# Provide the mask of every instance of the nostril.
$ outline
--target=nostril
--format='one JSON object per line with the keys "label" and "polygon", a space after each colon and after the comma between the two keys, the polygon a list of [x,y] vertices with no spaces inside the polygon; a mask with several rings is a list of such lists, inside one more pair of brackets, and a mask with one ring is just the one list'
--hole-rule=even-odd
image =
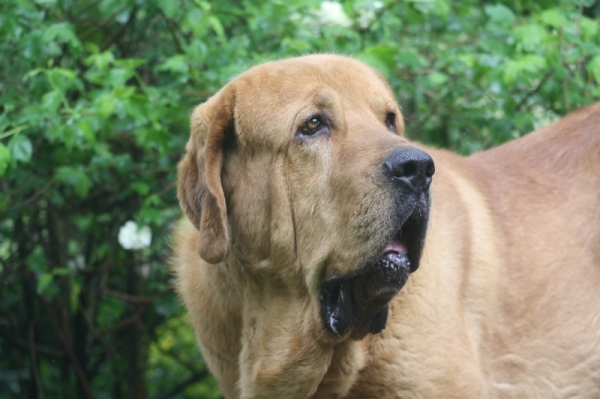
{"label": "nostril", "polygon": [[404,176],[413,176],[419,173],[419,165],[414,161],[408,161],[404,166]]}
{"label": "nostril", "polygon": [[400,164],[395,164],[389,161],[389,160],[384,163],[386,173],[389,175],[393,178],[394,177],[400,177],[404,175],[404,166]]}
{"label": "nostril", "polygon": [[425,175],[430,178],[434,175],[435,171],[435,165],[433,161],[434,160],[430,160],[427,165],[425,171]]}
{"label": "nostril", "polygon": [[402,182],[410,186],[416,190],[424,190],[428,189],[435,171],[434,163],[431,157],[425,152],[413,147],[402,147],[393,151],[388,157],[384,163],[384,168],[387,175],[396,181]]}
{"label": "nostril", "polygon": [[392,177],[402,178],[403,177],[409,177],[418,174],[418,165],[412,161],[408,161],[408,162],[396,164],[389,167]]}

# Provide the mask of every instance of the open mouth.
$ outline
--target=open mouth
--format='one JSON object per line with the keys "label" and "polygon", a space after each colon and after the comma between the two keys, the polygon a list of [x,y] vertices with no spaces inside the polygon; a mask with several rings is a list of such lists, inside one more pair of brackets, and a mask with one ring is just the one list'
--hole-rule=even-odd
{"label": "open mouth", "polygon": [[377,334],[386,327],[388,309],[388,303],[402,288],[406,282],[410,273],[418,267],[426,229],[427,219],[420,217],[410,217],[384,248],[379,258],[349,275],[328,277],[321,283],[321,316],[327,331],[334,336],[341,336],[351,330],[350,337],[354,339],[361,339],[368,333]]}
{"label": "open mouth", "polygon": [[402,287],[405,283],[410,272],[410,267],[411,263],[408,257],[408,252],[406,243],[400,239],[394,239],[385,248],[382,256],[370,269],[365,277],[364,292],[366,300],[372,302],[391,299]]}

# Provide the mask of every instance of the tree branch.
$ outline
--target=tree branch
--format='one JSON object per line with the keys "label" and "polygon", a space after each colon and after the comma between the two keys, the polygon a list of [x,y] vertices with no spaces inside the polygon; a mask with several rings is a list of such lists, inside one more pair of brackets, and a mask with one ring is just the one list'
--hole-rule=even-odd
{"label": "tree branch", "polygon": [[136,5],[132,9],[128,19],[126,23],[121,26],[115,33],[103,42],[100,48],[101,53],[110,47],[120,37],[124,34],[131,25],[137,12],[138,8]]}
{"label": "tree branch", "polygon": [[52,326],[68,357],[74,367],[80,383],[86,396],[86,398],[93,399],[93,395],[87,378],[84,371],[81,366],[65,334],[58,327],[56,323],[56,316],[50,305],[42,295],[38,295],[47,313],[49,314]]}
{"label": "tree branch", "polygon": [[177,31],[173,25],[173,21],[170,19],[161,11],[160,13],[165,21],[176,47],[178,53],[183,54],[185,53],[181,40],[177,34]]}
{"label": "tree branch", "polygon": [[31,368],[36,388],[37,394],[40,399],[44,399],[44,395],[42,389],[38,368],[37,356],[37,352],[35,349],[35,341],[34,320],[30,320],[29,325],[29,343],[31,363]]}
{"label": "tree branch", "polygon": [[180,383],[176,386],[168,393],[162,398],[166,399],[171,398],[175,396],[181,392],[190,385],[197,382],[201,381],[208,376],[208,371],[203,371],[193,375],[189,378]]}
{"label": "tree branch", "polygon": [[145,297],[132,295],[105,287],[101,287],[102,291],[107,294],[114,296],[128,302],[134,303],[145,304],[150,304],[154,302],[159,297],[158,295],[149,297]]}
{"label": "tree branch", "polygon": [[546,82],[552,74],[552,70],[548,70],[546,73],[540,80],[534,89],[530,91],[524,96],[523,97],[515,107],[516,110],[520,110],[520,109],[531,96],[538,92],[541,88]]}
{"label": "tree branch", "polygon": [[32,345],[18,338],[13,337],[2,331],[0,331],[0,337],[11,343],[23,351],[28,352],[34,351],[38,354],[57,359],[62,359],[66,356],[64,353],[54,349],[46,347],[42,345]]}

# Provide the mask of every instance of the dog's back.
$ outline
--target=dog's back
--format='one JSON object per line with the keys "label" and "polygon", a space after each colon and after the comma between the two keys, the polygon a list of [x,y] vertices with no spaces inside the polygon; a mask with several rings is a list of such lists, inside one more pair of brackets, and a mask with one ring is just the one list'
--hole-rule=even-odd
{"label": "dog's back", "polygon": [[491,208],[502,250],[500,269],[496,274],[497,279],[490,289],[494,290],[495,306],[485,338],[484,368],[488,370],[494,391],[514,397],[600,397],[600,250],[600,103],[580,110],[549,126],[498,148],[475,155],[468,159],[473,175]]}

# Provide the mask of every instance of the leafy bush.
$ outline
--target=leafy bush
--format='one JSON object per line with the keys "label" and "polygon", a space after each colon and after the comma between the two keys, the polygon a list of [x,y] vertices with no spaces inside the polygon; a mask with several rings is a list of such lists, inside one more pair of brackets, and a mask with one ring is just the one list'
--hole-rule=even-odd
{"label": "leafy bush", "polygon": [[[204,100],[235,75],[262,61],[314,52],[350,53],[378,68],[389,79],[407,118],[407,134],[412,138],[467,154],[499,144],[547,123],[600,97],[600,55],[599,2],[580,0],[519,0],[496,2],[434,0],[332,1],[200,0],[7,0],[0,5],[0,77],[0,371],[0,390],[4,397],[64,397],[133,398],[220,397],[215,381],[207,373],[182,310],[169,285],[168,256],[169,231],[180,216],[175,197],[175,168],[188,136],[188,116],[194,105]],[[136,222],[120,232],[128,219]]]}

